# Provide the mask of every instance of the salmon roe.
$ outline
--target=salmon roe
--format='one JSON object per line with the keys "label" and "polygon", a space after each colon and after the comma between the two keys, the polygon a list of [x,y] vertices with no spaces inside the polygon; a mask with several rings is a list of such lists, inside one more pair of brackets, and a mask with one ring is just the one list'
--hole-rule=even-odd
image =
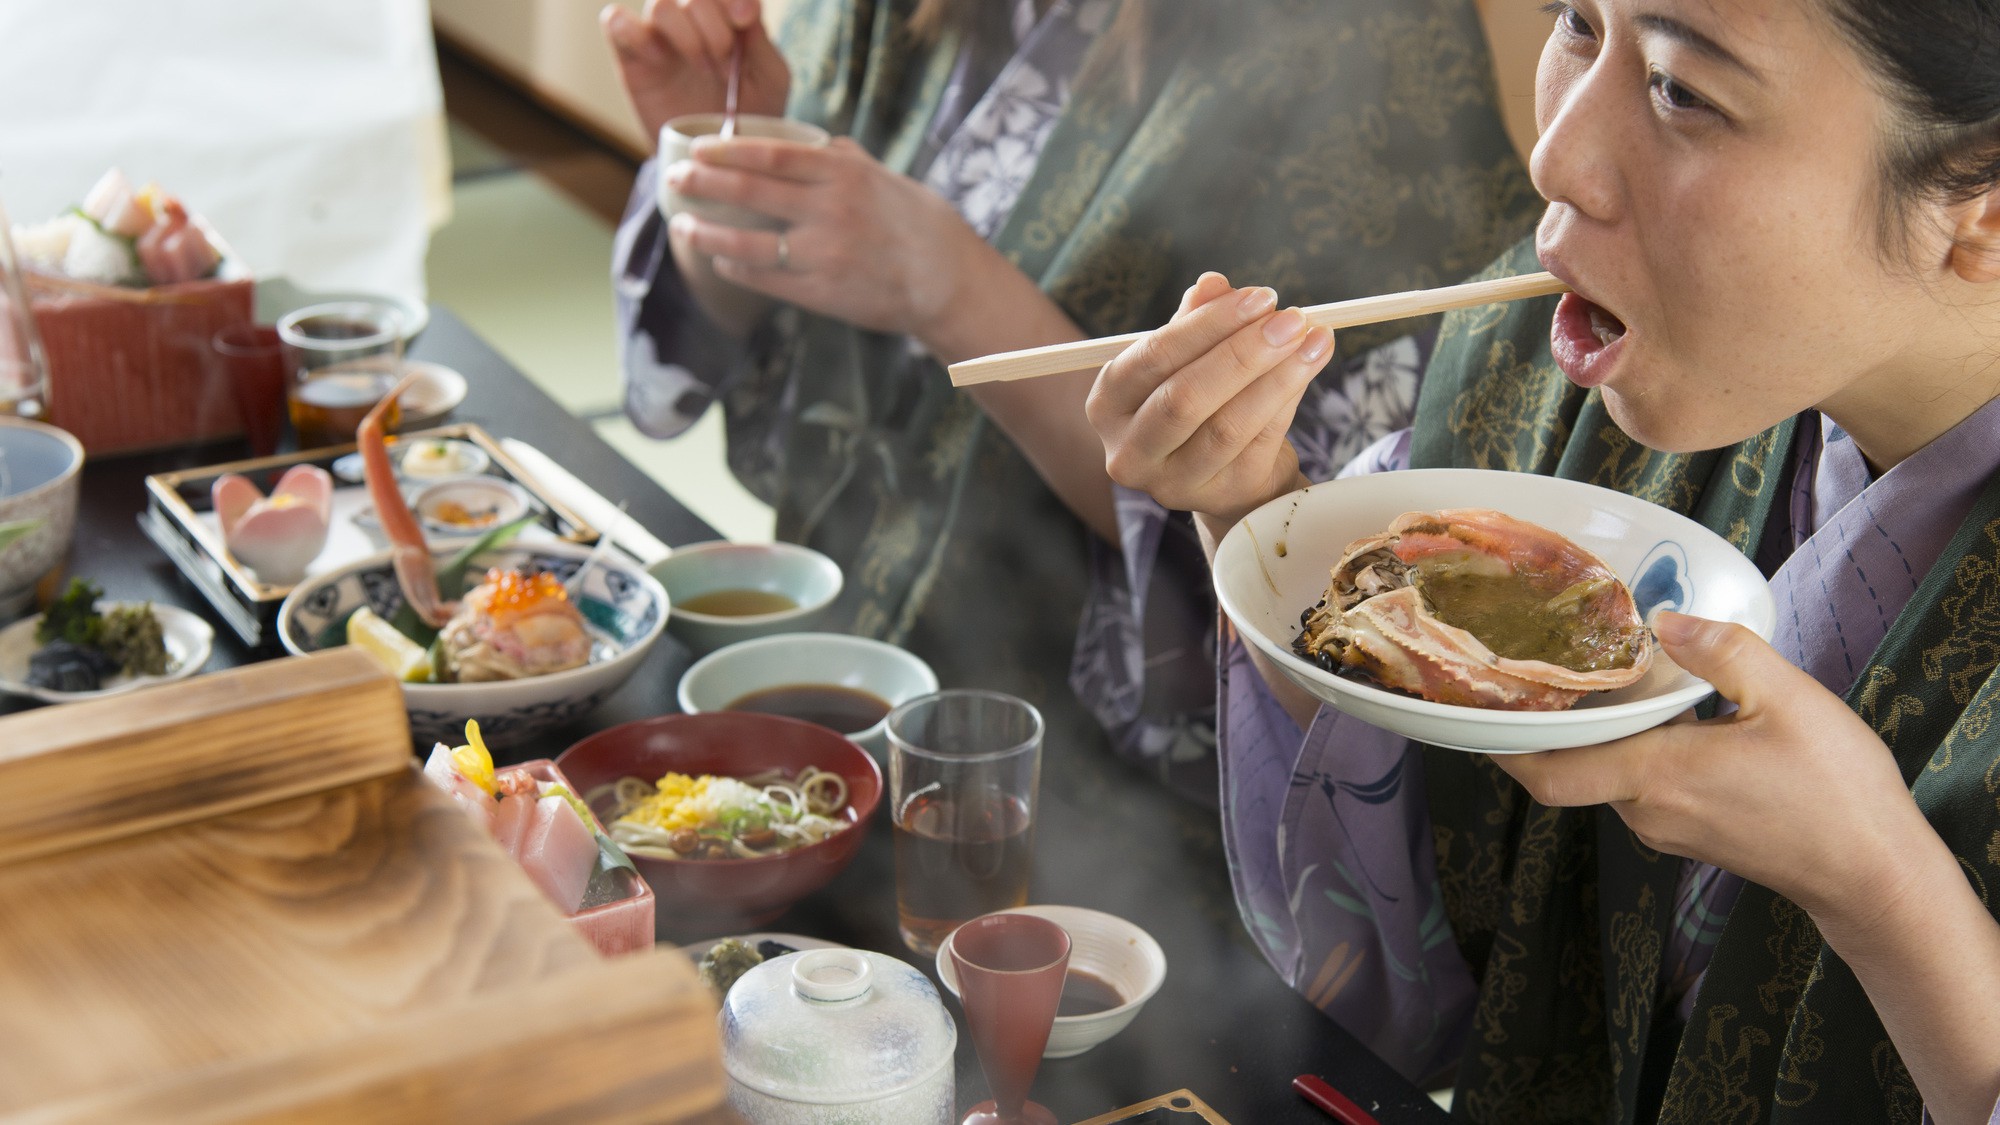
{"label": "salmon roe", "polygon": [[507,616],[535,611],[547,601],[567,602],[567,592],[561,582],[547,572],[525,575],[518,571],[494,568],[487,573],[486,584],[489,588],[488,611],[496,616]]}

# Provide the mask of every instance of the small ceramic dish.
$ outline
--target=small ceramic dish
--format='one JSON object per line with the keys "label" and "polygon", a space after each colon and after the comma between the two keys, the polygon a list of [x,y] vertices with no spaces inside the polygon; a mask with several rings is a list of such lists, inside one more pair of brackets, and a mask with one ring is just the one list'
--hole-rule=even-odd
{"label": "small ceramic dish", "polygon": [[[587,666],[505,682],[402,684],[414,743],[426,747],[440,740],[456,746],[468,719],[478,719],[486,743],[505,750],[527,744],[543,732],[578,719],[597,706],[636,671],[660,635],[667,612],[666,592],[642,571],[613,554],[599,558],[573,596],[589,625],[596,651]],[[345,643],[342,626],[355,609],[365,604],[383,618],[392,618],[405,600],[388,554],[384,552],[304,580],[285,598],[278,615],[278,633],[287,651],[301,655]],[[572,578],[592,552],[586,548],[561,542],[515,543],[480,554],[474,568],[498,567],[553,574],[559,581]],[[441,565],[456,552],[438,548],[436,561]]]}
{"label": "small ceramic dish", "polygon": [[1471,470],[1418,470],[1353,477],[1314,485],[1263,505],[1232,528],[1216,551],[1213,569],[1220,605],[1246,641],[1265,654],[1286,677],[1319,700],[1374,725],[1421,742],[1476,752],[1521,753],[1602,743],[1655,727],[1708,697],[1714,689],[1658,653],[1644,678],[1627,688],[1587,696],[1567,711],[1507,711],[1437,703],[1324,670],[1292,653],[1303,611],[1322,598],[1331,567],[1352,541],[1381,532],[1401,513],[1457,508],[1490,508],[1557,532],[1598,557],[1630,588],[1643,620],[1664,609],[1742,624],[1768,640],[1776,621],[1768,583],[1753,563],[1723,539],[1696,522],[1633,496],[1578,482],[1528,474]]}
{"label": "small ceramic dish", "polygon": [[420,377],[404,391],[399,401],[400,417],[397,428],[403,432],[431,428],[437,425],[466,399],[469,387],[465,376],[450,367],[427,361],[406,361],[402,367],[405,372],[416,372]]}
{"label": "small ceramic dish", "polygon": [[[785,543],[741,544],[717,541],[682,547],[647,571],[662,583],[675,607],[667,627],[698,656],[736,642],[772,634],[804,630],[840,594],[843,579],[839,566],[822,554],[807,547]],[[792,607],[740,615],[703,612],[701,598],[732,592],[777,595],[792,603]]]}
{"label": "small ceramic dish", "polygon": [[474,443],[460,439],[435,439],[401,443],[396,460],[398,475],[408,481],[437,481],[483,475],[491,465],[491,456]]}
{"label": "small ceramic dish", "polygon": [[417,492],[411,505],[429,540],[474,539],[495,527],[513,522],[529,512],[532,504],[526,492],[517,485],[492,477],[467,477],[430,484]]}
{"label": "small ceramic dish", "polygon": [[[214,634],[212,627],[198,615],[174,606],[150,603],[162,627],[163,641],[171,663],[167,674],[132,676],[121,673],[108,678],[100,690],[83,692],[64,692],[28,685],[29,660],[41,647],[34,634],[43,617],[38,614],[0,630],[0,691],[53,703],[75,702],[125,693],[150,685],[175,681],[195,675],[206,665],[211,653]],[[149,603],[99,600],[99,612]]]}
{"label": "small ceramic dish", "polygon": [[[1110,986],[1124,1003],[1086,1016],[1057,1016],[1042,1057],[1068,1058],[1085,1052],[1126,1028],[1165,981],[1167,965],[1163,951],[1148,933],[1132,923],[1111,914],[1080,907],[1056,905],[1031,905],[1000,912],[1039,916],[1060,925],[1071,937],[1070,972],[1082,971]],[[937,952],[936,969],[941,983],[956,998],[960,993],[950,952],[952,939],[948,936]]]}
{"label": "small ceramic dish", "polygon": [[[688,714],[738,709],[730,706],[754,693],[790,686],[827,686],[874,695],[891,710],[912,699],[938,691],[939,683],[934,671],[918,657],[894,645],[867,638],[827,633],[787,633],[744,641],[724,647],[696,661],[682,677],[678,690],[679,707]],[[887,711],[873,724],[856,731],[838,731],[878,756],[884,755]]]}

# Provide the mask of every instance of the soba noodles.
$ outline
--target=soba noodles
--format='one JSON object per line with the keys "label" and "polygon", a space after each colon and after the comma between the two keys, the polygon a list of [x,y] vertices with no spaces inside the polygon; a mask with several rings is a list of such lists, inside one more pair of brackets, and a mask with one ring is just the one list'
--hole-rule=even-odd
{"label": "soba noodles", "polygon": [[777,769],[741,779],[711,775],[691,776],[672,772],[656,782],[630,776],[593,790],[585,799],[607,824],[610,837],[631,855],[659,859],[752,858],[772,855],[817,842],[848,827],[850,822],[839,815],[846,807],[849,787],[840,775],[808,766],[793,777]]}

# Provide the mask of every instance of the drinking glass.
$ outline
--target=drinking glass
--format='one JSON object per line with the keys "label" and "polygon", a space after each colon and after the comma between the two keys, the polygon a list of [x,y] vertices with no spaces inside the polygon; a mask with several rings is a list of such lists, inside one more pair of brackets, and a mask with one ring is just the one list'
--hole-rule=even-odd
{"label": "drinking glass", "polygon": [[222,329],[212,337],[211,345],[225,384],[233,396],[252,456],[269,456],[276,448],[280,432],[279,421],[286,408],[286,376],[285,351],[276,328],[241,322]]}
{"label": "drinking glass", "polygon": [[954,690],[920,697],[900,706],[886,718],[899,925],[905,945],[921,954],[934,954],[946,936],[969,919],[1026,903],[1032,855],[1032,831],[1038,788],[1043,722],[1033,705],[999,692]]}
{"label": "drinking glass", "polygon": [[1058,1010],[1072,944],[1067,932],[1049,919],[1023,914],[994,914],[970,920],[957,930],[949,946],[968,1029],[993,1098],[972,1107],[960,1125],[1058,1125],[1048,1108],[1027,1099]]}
{"label": "drinking glass", "polygon": [[[287,395],[290,416],[302,450],[351,442],[362,419],[397,384],[401,371],[401,320],[396,306],[384,301],[361,300],[314,305],[288,314],[278,322],[278,333],[284,347],[289,375]],[[393,430],[400,419],[398,407],[392,403],[387,414],[387,428]]]}
{"label": "drinking glass", "polygon": [[39,419],[46,411],[46,362],[19,265],[11,240],[9,222],[4,206],[0,206],[0,414]]}

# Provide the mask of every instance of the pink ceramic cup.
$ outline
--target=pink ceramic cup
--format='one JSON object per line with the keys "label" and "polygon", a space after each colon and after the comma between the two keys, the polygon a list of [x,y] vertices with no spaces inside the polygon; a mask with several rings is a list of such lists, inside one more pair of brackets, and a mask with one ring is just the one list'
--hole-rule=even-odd
{"label": "pink ceramic cup", "polygon": [[994,1098],[971,1108],[961,1125],[1057,1125],[1050,1110],[1027,1099],[1058,1009],[1071,949],[1070,935],[1054,922],[1033,915],[997,913],[973,919],[954,931],[949,946],[958,978],[967,1027]]}

